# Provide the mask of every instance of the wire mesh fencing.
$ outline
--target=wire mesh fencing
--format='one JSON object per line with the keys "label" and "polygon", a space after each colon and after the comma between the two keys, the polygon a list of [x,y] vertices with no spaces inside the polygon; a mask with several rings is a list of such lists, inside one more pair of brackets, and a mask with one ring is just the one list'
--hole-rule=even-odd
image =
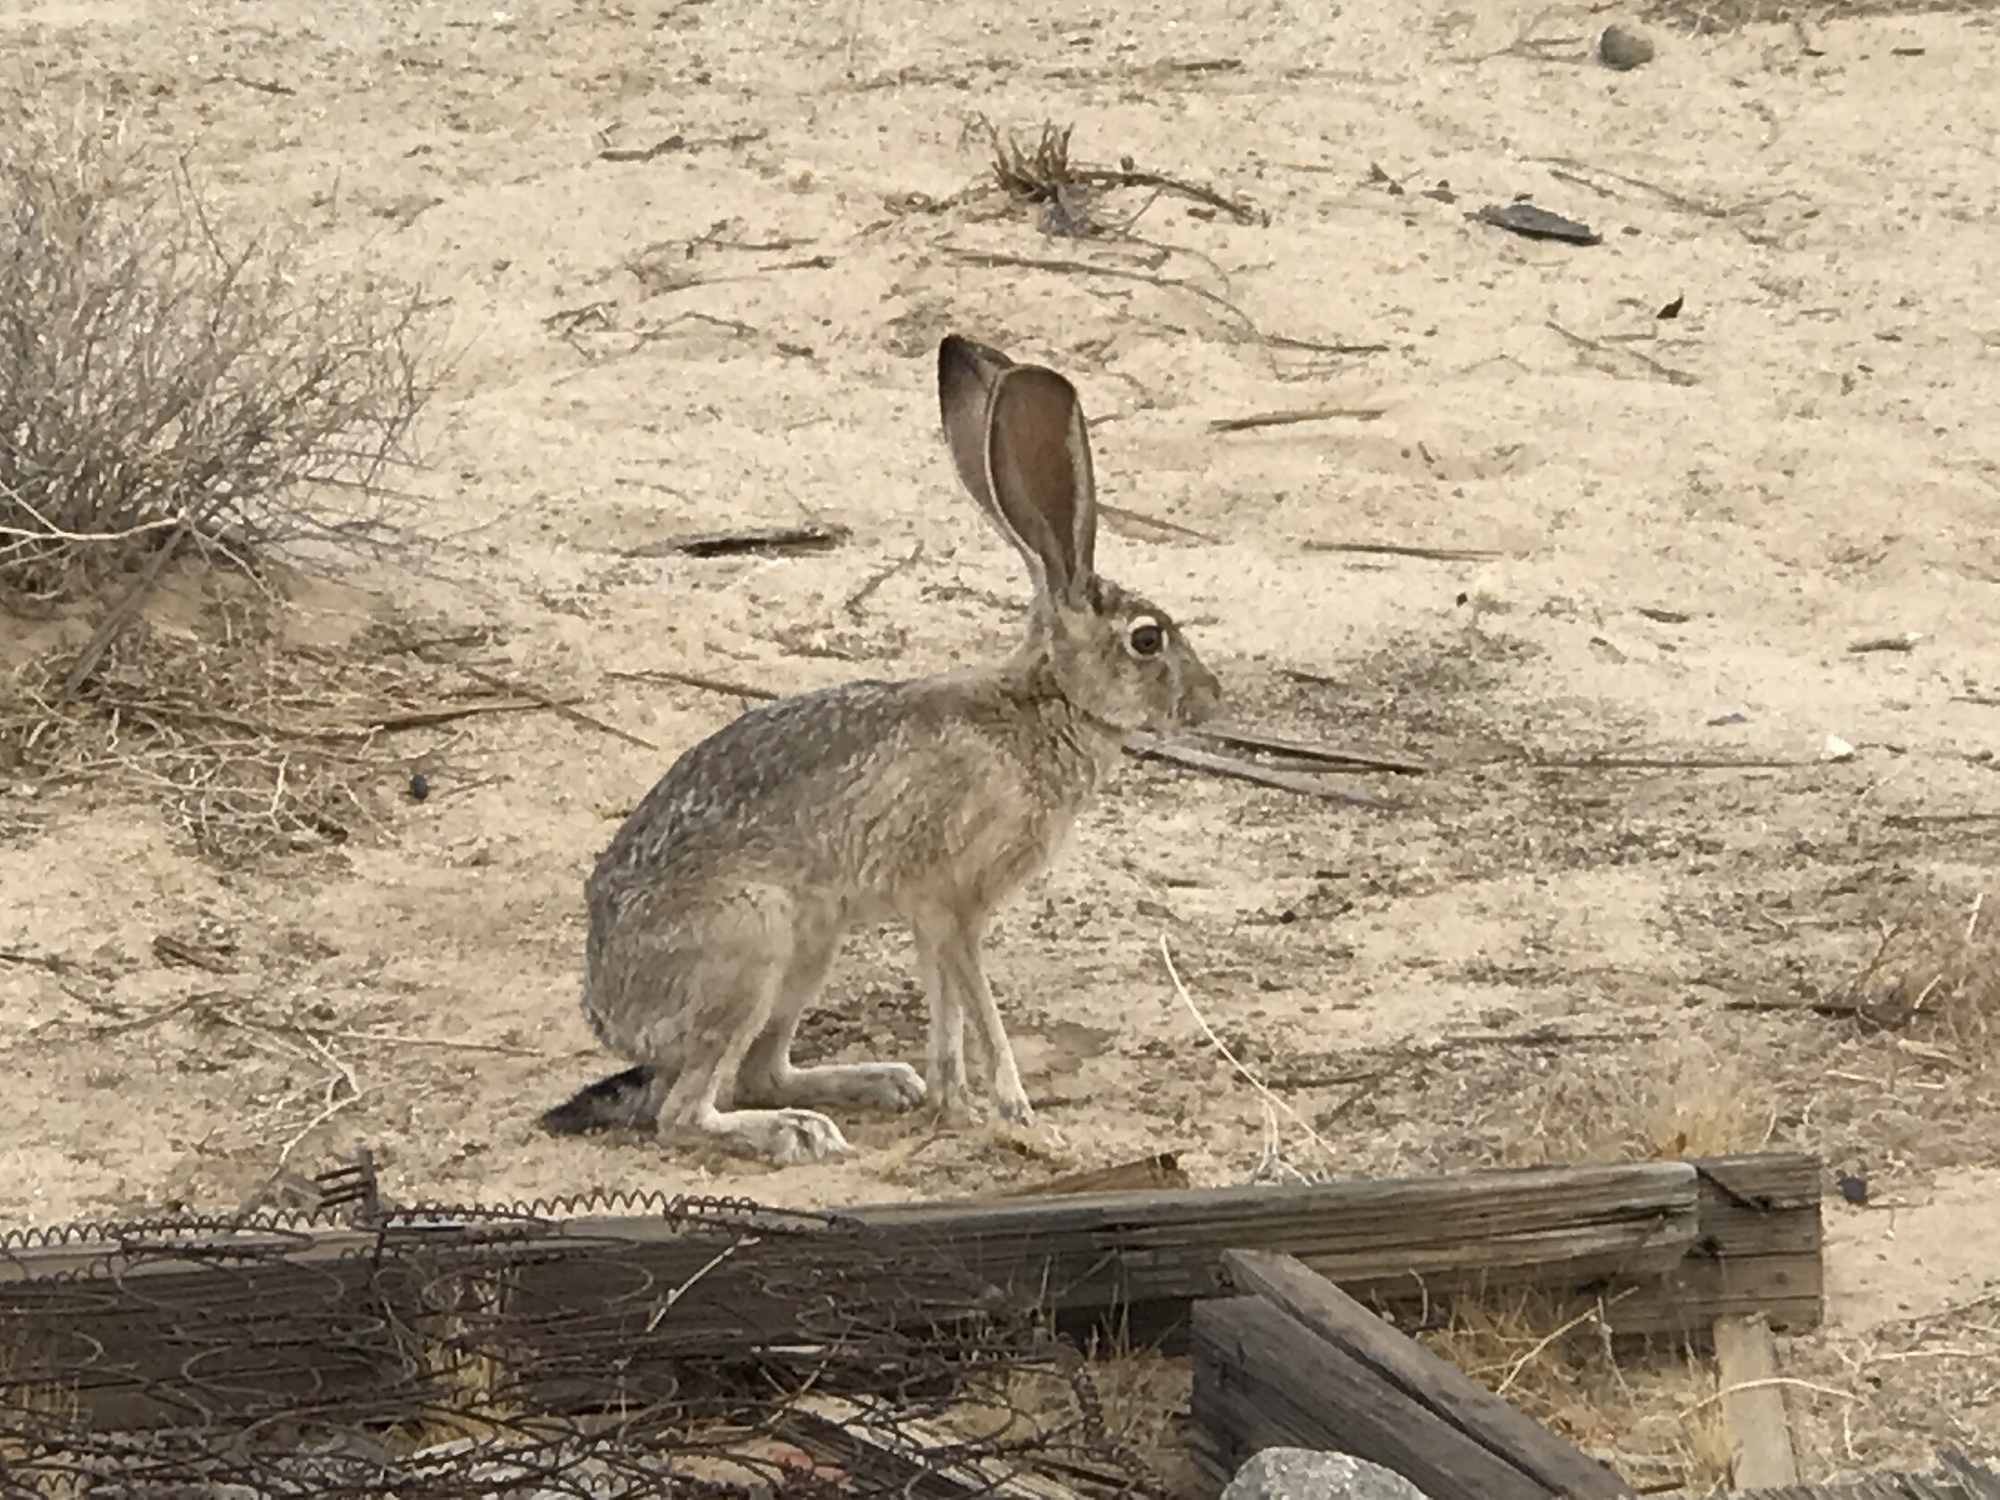
{"label": "wire mesh fencing", "polygon": [[943,1242],[917,1246],[837,1216],[770,1209],[747,1201],[610,1195],[512,1205],[381,1207],[368,1179],[340,1205],[306,1212],[77,1225],[0,1236],[0,1495],[242,1500],[298,1496],[794,1496],[1161,1495],[1146,1458],[1110,1431],[1086,1364],[1027,1299],[987,1283]]}

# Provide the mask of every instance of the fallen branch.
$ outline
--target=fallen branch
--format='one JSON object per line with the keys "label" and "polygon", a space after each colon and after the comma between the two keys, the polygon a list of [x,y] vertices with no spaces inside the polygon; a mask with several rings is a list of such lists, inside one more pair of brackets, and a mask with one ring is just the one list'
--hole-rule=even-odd
{"label": "fallen branch", "polygon": [[1618,354],[1622,354],[1646,367],[1649,371],[1676,386],[1692,386],[1699,383],[1699,378],[1691,373],[1670,367],[1642,352],[1628,347],[1614,348],[1602,342],[1574,333],[1553,320],[1545,320],[1545,325],[1573,345],[1607,358]]}
{"label": "fallen branch", "polygon": [[1038,257],[946,247],[946,254],[962,263],[1004,269],[1037,270],[1060,274],[1072,274],[1135,282],[1166,290],[1184,291],[1222,310],[1242,325],[1250,337],[1260,342],[1271,342],[1249,315],[1223,296],[1184,278],[1166,277],[1120,267],[1102,266],[1072,259]]}
{"label": "fallen branch", "polygon": [[1258,428],[1342,419],[1366,422],[1376,420],[1385,415],[1387,408],[1327,408],[1283,410],[1254,414],[1242,417],[1211,420],[1208,425],[1211,432],[1224,433],[1250,430]]}
{"label": "fallen branch", "polygon": [[1166,742],[1149,735],[1137,734],[1129,737],[1125,747],[1126,753],[1142,758],[1157,759],[1189,769],[1197,770],[1308,796],[1376,810],[1396,810],[1400,803],[1326,784],[1319,776],[1264,767],[1255,763]]}
{"label": "fallen branch", "polygon": [[1474,561],[1494,558],[1504,555],[1497,550],[1487,549],[1436,547],[1408,544],[1308,540],[1302,549],[1311,552],[1323,552],[1397,556],[1436,561]]}
{"label": "fallen branch", "polygon": [[612,670],[605,673],[608,677],[619,680],[650,682],[659,681],[676,683],[702,690],[758,701],[772,701],[782,696],[775,691],[746,685],[719,678],[668,669],[644,669],[640,670]]}
{"label": "fallen branch", "polygon": [[869,577],[843,603],[844,611],[857,620],[862,614],[861,606],[889,579],[918,561],[924,552],[923,542],[919,539],[907,555],[888,564]]}
{"label": "fallen branch", "polygon": [[767,554],[798,551],[825,551],[844,542],[852,535],[850,528],[837,524],[807,522],[795,525],[694,533],[671,537],[623,550],[620,555],[629,558],[655,558],[676,554],[702,558],[747,554]]}
{"label": "fallen branch", "polygon": [[632,148],[608,147],[599,151],[598,159],[615,162],[647,162],[667,154],[685,151],[690,152],[709,146],[731,148],[756,142],[767,137],[768,130],[760,129],[721,136],[689,137],[676,132],[646,147]]}
{"label": "fallen branch", "polygon": [[1230,728],[1204,728],[1197,731],[1201,736],[1246,749],[1269,751],[1336,766],[1408,774],[1424,774],[1433,769],[1424,763],[1341,749],[1289,738]]}
{"label": "fallen branch", "polygon": [[1143,528],[1149,528],[1218,546],[1221,539],[1209,533],[1156,517],[1100,501],[1097,506],[1100,516],[1109,520]]}
{"label": "fallen branch", "polygon": [[658,753],[660,747],[652,742],[533,690],[510,682],[505,679],[476,667],[461,663],[459,669],[474,678],[498,689],[529,699],[543,709],[556,714],[580,726],[604,733],[634,746]]}

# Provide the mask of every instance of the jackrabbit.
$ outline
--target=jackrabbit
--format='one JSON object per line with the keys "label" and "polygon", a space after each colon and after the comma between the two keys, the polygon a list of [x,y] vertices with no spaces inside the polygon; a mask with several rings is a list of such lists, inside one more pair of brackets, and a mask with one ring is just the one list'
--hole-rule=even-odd
{"label": "jackrabbit", "polygon": [[[556,1135],[655,1122],[663,1132],[703,1133],[736,1151],[787,1164],[850,1149],[825,1106],[931,1107],[955,1122],[969,1116],[963,1021],[969,1013],[990,1064],[990,1095],[1004,1119],[1026,1123],[1033,1117],[979,954],[992,913],[1051,860],[1129,732],[1202,722],[1218,709],[1221,688],[1164,611],[1094,572],[1095,495],[1086,422],[1073,386],[1061,375],[952,334],[938,348],[938,384],[943,430],[962,485],[1025,561],[1035,591],[1025,639],[1005,662],[902,682],[859,681],[758,706],[685,752],[625,821],[589,876],[584,1012],[601,1044],[638,1065],[589,1085],[541,1117]],[[898,1061],[795,1066],[790,1055],[802,1012],[818,993],[848,926],[901,918],[911,926],[930,1011],[925,1075]]]}

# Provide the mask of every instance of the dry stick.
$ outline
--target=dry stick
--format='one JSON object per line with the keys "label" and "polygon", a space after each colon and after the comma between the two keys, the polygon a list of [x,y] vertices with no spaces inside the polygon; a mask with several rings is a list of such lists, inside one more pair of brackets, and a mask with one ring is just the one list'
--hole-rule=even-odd
{"label": "dry stick", "polygon": [[1208,427],[1212,432],[1223,433],[1242,431],[1265,427],[1300,424],[1319,421],[1343,419],[1366,422],[1376,420],[1386,414],[1387,408],[1349,408],[1330,407],[1322,408],[1282,410],[1255,414],[1242,417],[1210,420]]}
{"label": "dry stick", "polygon": [[1174,965],[1165,934],[1159,937],[1159,949],[1171,983],[1177,995],[1211,1045],[1260,1096],[1267,1107],[1281,1111],[1292,1119],[1330,1160],[1339,1165],[1343,1160],[1306,1119],[1286,1101],[1274,1093],[1235,1056],[1199,1011]]}
{"label": "dry stick", "polygon": [[1215,535],[1147,514],[1100,501],[1096,507],[1100,515],[1108,519],[1179,535],[1213,545],[1221,545],[1221,539]]}
{"label": "dry stick", "polygon": [[1304,551],[1396,556],[1435,561],[1475,561],[1495,558],[1503,555],[1499,550],[1490,549],[1434,547],[1410,544],[1328,541],[1309,540],[1302,545]]}
{"label": "dry stick", "polygon": [[1422,774],[1433,769],[1424,763],[1337,748],[1283,737],[1266,735],[1228,727],[1213,727],[1196,731],[1200,736],[1247,749],[1268,751],[1332,765],[1407,774]]}
{"label": "dry stick", "polygon": [[1253,225],[1262,216],[1246,202],[1230,199],[1214,190],[1163,174],[1147,170],[1088,168],[1073,172],[1073,180],[1105,187],[1150,187],[1189,198],[1228,213],[1240,223]]}
{"label": "dry stick", "polygon": [[1574,333],[1553,320],[1545,320],[1545,325],[1573,345],[1607,357],[1620,353],[1641,364],[1658,376],[1677,386],[1692,386],[1699,383],[1698,377],[1688,372],[1673,368],[1635,349],[1611,347],[1602,342]]}
{"label": "dry stick", "polygon": [[616,680],[672,682],[702,690],[759,701],[772,701],[782,696],[774,691],[750,686],[715,677],[667,669],[643,669],[639,670],[610,670],[605,675]]}
{"label": "dry stick", "polygon": [[1607,756],[1541,758],[1503,757],[1488,761],[1467,763],[1482,765],[1513,765],[1533,769],[1602,770],[1642,769],[1665,770],[1750,770],[1807,768],[1819,765],[1819,761],[1807,759],[1772,759],[1712,757],[1685,757]]}
{"label": "dry stick", "polygon": [[1644,179],[1592,164],[1573,157],[1555,156],[1536,159],[1543,163],[1563,166],[1579,172],[1594,173],[1648,192],[1677,207],[1705,217],[1720,219],[1729,217],[1730,210],[1677,192]]}
{"label": "dry stick", "polygon": [[1135,734],[1129,737],[1124,751],[1137,757],[1158,759],[1187,768],[1309,796],[1377,810],[1393,810],[1401,805],[1395,802],[1325,784],[1318,776],[1264,767],[1255,763],[1174,744],[1147,735]]}
{"label": "dry stick", "polygon": [[918,561],[925,550],[920,538],[906,556],[890,563],[872,575],[844,601],[843,608],[852,617],[858,619],[862,613],[861,606],[889,579]]}
{"label": "dry stick", "polygon": [[594,1049],[566,1052],[522,1047],[504,1043],[483,1042],[395,1033],[373,1032],[297,1025],[302,1033],[331,1038],[394,1045],[427,1047],[537,1058],[562,1058],[587,1055]]}
{"label": "dry stick", "polygon": [[946,253],[961,262],[995,268],[1040,270],[1063,274],[1075,274],[1138,282],[1158,288],[1183,290],[1221,309],[1240,322],[1249,335],[1260,342],[1270,342],[1250,316],[1223,296],[1184,278],[1165,277],[1119,267],[1101,266],[1074,259],[1032,257],[996,252],[975,251],[946,246]]}
{"label": "dry stick", "polygon": [[[68,704],[118,634],[126,627],[156,583],[161,573],[197,524],[196,517],[184,511],[179,520],[139,578],[113,608],[90,639],[67,674],[53,706],[58,711]],[[212,500],[202,513],[202,519],[219,507],[221,500]]]}
{"label": "dry stick", "polygon": [[654,743],[532,690],[468,664],[459,663],[459,670],[504,692],[530,699],[541,707],[581,726],[605,733],[636,747],[658,752],[660,747]]}

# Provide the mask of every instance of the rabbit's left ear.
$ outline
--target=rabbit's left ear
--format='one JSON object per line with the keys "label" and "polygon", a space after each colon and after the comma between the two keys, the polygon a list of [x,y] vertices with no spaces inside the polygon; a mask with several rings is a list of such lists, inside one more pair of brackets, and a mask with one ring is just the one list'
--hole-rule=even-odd
{"label": "rabbit's left ear", "polygon": [[942,425],[961,483],[993,521],[1000,522],[988,479],[986,459],[988,420],[993,394],[1000,376],[1014,364],[1003,352],[953,333],[942,340],[938,352],[938,387]]}
{"label": "rabbit's left ear", "polygon": [[998,373],[988,415],[984,463],[996,514],[1024,551],[1039,562],[1049,597],[1078,607],[1086,603],[1093,579],[1096,506],[1092,462],[1085,418],[1075,389],[1065,377],[1040,366],[1013,366]]}

